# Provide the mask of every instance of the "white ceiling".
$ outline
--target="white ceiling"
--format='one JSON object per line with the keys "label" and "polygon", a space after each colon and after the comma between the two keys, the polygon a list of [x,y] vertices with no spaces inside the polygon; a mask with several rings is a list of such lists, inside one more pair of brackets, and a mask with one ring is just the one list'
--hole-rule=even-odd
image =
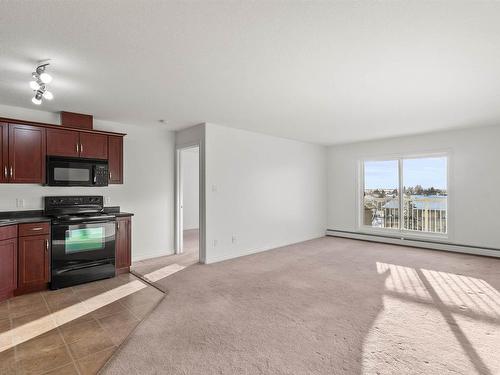
{"label": "white ceiling", "polygon": [[[54,80],[50,87],[56,98],[35,108],[53,111],[66,110],[94,114],[97,118],[136,124],[164,126],[177,129],[202,122],[211,122],[301,140],[330,144],[416,133],[458,127],[500,124],[500,2],[426,2],[397,2],[199,1],[34,1],[0,0],[0,103],[33,108],[29,86],[30,74],[37,60],[51,58]],[[157,119],[166,119],[168,125],[159,125]]]}

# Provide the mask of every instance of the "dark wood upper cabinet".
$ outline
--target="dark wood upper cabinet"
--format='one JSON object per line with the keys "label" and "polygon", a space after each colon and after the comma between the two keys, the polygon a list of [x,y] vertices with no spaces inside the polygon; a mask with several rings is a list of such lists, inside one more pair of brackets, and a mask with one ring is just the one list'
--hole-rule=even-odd
{"label": "dark wood upper cabinet", "polygon": [[0,227],[0,301],[8,298],[12,296],[14,291],[17,287],[17,264],[18,260],[17,249],[17,225]]}
{"label": "dark wood upper cabinet", "polygon": [[33,236],[19,237],[18,260],[18,288],[17,295],[21,292],[44,289],[49,281],[49,274],[50,267],[49,258],[49,235],[35,235]]}
{"label": "dark wood upper cabinet", "polygon": [[7,182],[8,180],[9,167],[8,164],[8,123],[0,123],[0,169],[1,167],[0,174],[0,182]]}
{"label": "dark wood upper cabinet", "polygon": [[78,131],[65,130],[47,129],[47,155],[57,156],[72,157],[79,157],[80,136]]}
{"label": "dark wood upper cabinet", "polygon": [[86,158],[104,159],[108,159],[108,137],[107,135],[87,133],[80,132],[80,156]]}
{"label": "dark wood upper cabinet", "polygon": [[128,271],[131,264],[131,217],[118,217],[116,223],[116,238],[115,242],[116,250],[116,270]]}
{"label": "dark wood upper cabinet", "polygon": [[46,138],[46,128],[28,125],[13,124],[9,124],[8,148],[9,160],[8,170],[9,174],[9,182],[20,183],[43,183],[45,179]]}
{"label": "dark wood upper cabinet", "polygon": [[60,115],[61,121],[61,125],[66,127],[91,130],[93,129],[93,115],[88,115],[77,113],[61,111]]}
{"label": "dark wood upper cabinet", "polygon": [[123,184],[123,137],[119,136],[108,136],[108,153],[109,175],[109,184]]}
{"label": "dark wood upper cabinet", "polygon": [[83,158],[108,160],[109,166],[109,184],[123,184],[123,138],[126,134],[89,129],[83,129],[79,130],[57,125],[45,124],[15,119],[0,118],[0,183],[32,183],[41,184],[45,183],[46,165],[46,159],[47,155],[51,156]]}

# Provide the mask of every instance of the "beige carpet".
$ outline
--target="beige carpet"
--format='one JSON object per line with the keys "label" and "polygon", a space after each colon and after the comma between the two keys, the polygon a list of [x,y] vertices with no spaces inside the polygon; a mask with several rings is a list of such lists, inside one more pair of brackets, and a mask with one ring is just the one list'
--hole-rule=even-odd
{"label": "beige carpet", "polygon": [[500,260],[496,259],[380,244],[330,237],[310,241],[254,255],[210,265],[195,264],[160,281],[170,292],[152,314],[143,322],[103,370],[105,374],[409,374],[500,374]]}

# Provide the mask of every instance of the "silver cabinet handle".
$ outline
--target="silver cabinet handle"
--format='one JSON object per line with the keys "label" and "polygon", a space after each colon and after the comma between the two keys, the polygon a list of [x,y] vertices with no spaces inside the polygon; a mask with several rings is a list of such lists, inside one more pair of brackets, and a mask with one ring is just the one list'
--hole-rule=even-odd
{"label": "silver cabinet handle", "polygon": [[112,174],[113,173],[109,172],[109,177],[110,181],[112,178]]}
{"label": "silver cabinet handle", "polygon": [[46,240],[46,252],[48,252],[49,248],[49,240]]}
{"label": "silver cabinet handle", "polygon": [[79,145],[80,144],[76,143],[76,152],[79,153]]}
{"label": "silver cabinet handle", "polygon": [[83,144],[80,144],[80,153],[84,152],[83,151]]}
{"label": "silver cabinet handle", "polygon": [[7,166],[5,166],[4,169],[4,174],[6,180],[8,177],[8,173]]}
{"label": "silver cabinet handle", "polygon": [[120,223],[121,222],[117,221],[117,228],[119,231],[120,227]]}
{"label": "silver cabinet handle", "polygon": [[14,167],[10,166],[10,178],[13,178],[13,168]]}
{"label": "silver cabinet handle", "polygon": [[37,228],[33,228],[30,230],[37,231],[44,229],[41,227],[35,227]]}

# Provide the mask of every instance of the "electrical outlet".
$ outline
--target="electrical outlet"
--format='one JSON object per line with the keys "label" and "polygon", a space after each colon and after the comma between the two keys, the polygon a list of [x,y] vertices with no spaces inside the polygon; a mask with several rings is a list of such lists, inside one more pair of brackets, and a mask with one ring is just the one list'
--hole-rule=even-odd
{"label": "electrical outlet", "polygon": [[25,206],[25,200],[21,198],[17,198],[16,201],[16,207],[19,208],[24,208]]}
{"label": "electrical outlet", "polygon": [[215,185],[212,185],[212,192],[217,192],[218,190],[217,185],[213,184]]}
{"label": "electrical outlet", "polygon": [[218,241],[214,239],[213,242],[213,247],[216,247],[218,242]]}
{"label": "electrical outlet", "polygon": [[237,242],[237,238],[234,234],[231,239],[233,244],[235,244]]}
{"label": "electrical outlet", "polygon": [[105,196],[105,204],[109,205],[111,202],[111,197],[107,196],[106,198]]}

